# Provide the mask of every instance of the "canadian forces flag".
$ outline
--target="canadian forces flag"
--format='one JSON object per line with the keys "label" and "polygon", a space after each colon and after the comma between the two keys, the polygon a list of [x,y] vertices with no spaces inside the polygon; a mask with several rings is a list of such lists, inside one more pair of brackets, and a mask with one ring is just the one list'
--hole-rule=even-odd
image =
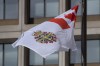
{"label": "canadian forces flag", "polygon": [[18,45],[24,46],[34,51],[40,55],[45,58],[49,55],[56,52],[63,51],[69,51],[67,50],[72,49],[73,51],[77,49],[75,44],[74,35],[74,29],[76,17],[76,13],[78,8],[78,6],[79,5],[75,6],[71,9],[58,16],[54,18],[44,22],[24,32],[20,38],[12,44],[13,47],[20,46]]}

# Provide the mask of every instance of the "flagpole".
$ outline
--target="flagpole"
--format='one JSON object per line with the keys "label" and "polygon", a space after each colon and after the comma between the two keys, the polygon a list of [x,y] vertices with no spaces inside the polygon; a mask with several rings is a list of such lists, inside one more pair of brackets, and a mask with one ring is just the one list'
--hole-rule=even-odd
{"label": "flagpole", "polygon": [[87,66],[87,0],[82,0],[82,17],[81,30],[81,49],[83,57],[83,66]]}

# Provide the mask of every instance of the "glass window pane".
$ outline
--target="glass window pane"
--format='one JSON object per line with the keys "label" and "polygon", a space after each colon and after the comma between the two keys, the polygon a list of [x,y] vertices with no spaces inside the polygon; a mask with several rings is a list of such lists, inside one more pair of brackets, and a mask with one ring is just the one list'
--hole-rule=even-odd
{"label": "glass window pane", "polygon": [[76,46],[77,44],[78,51],[76,52],[71,51],[71,62],[70,60],[71,64],[77,63],[81,63],[81,42],[80,41],[76,41]]}
{"label": "glass window pane", "polygon": [[100,52],[99,54],[100,50],[99,40],[89,40],[87,43],[87,62],[90,63],[99,63],[100,61]]}
{"label": "glass window pane", "polygon": [[[99,40],[88,40],[87,43],[87,63],[100,63],[100,45]],[[72,64],[77,63],[81,63],[81,42],[79,41],[76,42],[78,50],[77,52],[71,52],[71,63],[74,63]]]}
{"label": "glass window pane", "polygon": [[45,59],[45,61],[43,61],[43,57],[42,57],[36,53],[34,51],[30,50],[30,59],[29,57],[30,61],[29,59],[30,63],[30,66],[35,65],[43,65],[43,62],[45,62],[46,65],[51,65],[52,66],[53,65],[58,66],[59,61],[58,58],[58,54],[53,54],[49,56]]}
{"label": "glass window pane", "polygon": [[38,17],[44,17],[44,0],[30,0],[30,16],[31,18]]}
{"label": "glass window pane", "polygon": [[2,48],[3,50],[3,46],[1,44],[0,46],[0,66],[2,66],[3,61],[2,63],[3,60],[3,55],[2,57],[3,52]]}
{"label": "glass window pane", "polygon": [[59,62],[58,55],[57,53],[55,54],[53,54],[47,57],[45,61],[46,65],[51,65],[52,66],[53,65],[58,66]]}
{"label": "glass window pane", "polygon": [[[100,0],[87,0],[87,15],[96,15],[100,14]],[[79,0],[75,0],[71,0],[71,7],[75,6]],[[80,4],[78,11],[78,13],[76,14],[81,15],[81,11],[82,7]],[[80,0],[81,1],[83,0]]]}
{"label": "glass window pane", "polygon": [[0,19],[3,19],[3,11],[4,13],[3,8],[3,0],[0,0]]}
{"label": "glass window pane", "polygon": [[[5,49],[4,53],[5,51],[4,55],[5,53],[4,58],[5,56],[4,61],[4,65],[7,66],[18,66],[17,63],[17,48],[13,48],[10,44],[5,44],[4,49],[5,47],[4,51]],[[9,60],[10,60],[10,61],[9,62]]]}
{"label": "glass window pane", "polygon": [[39,55],[33,51],[31,49],[30,52],[30,57],[29,55],[30,59],[29,57],[30,61],[29,59],[30,63],[30,66],[35,65],[43,65],[43,58]]}
{"label": "glass window pane", "polygon": [[8,19],[18,19],[18,0],[5,0],[5,7],[6,5],[5,12],[5,18]]}
{"label": "glass window pane", "polygon": [[46,17],[53,17],[58,15],[59,13],[59,0],[46,0]]}
{"label": "glass window pane", "polygon": [[90,15],[96,15],[100,14],[100,0],[87,0],[87,14]]}

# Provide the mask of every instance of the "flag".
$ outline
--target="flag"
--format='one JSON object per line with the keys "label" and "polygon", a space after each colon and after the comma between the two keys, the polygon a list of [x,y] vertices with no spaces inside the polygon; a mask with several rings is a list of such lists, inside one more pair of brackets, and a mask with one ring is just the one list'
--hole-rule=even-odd
{"label": "flag", "polygon": [[[68,14],[64,16],[66,18],[64,18],[70,27],[69,29],[65,29],[61,32],[57,33],[59,34],[57,35],[60,40],[61,48],[60,49],[61,51],[65,51],[71,49],[73,51],[77,50],[74,37],[74,30],[76,19],[76,14],[78,9],[78,5],[76,6],[75,6],[71,9],[68,11],[67,12]],[[60,15],[60,17],[61,17],[61,16]]]}
{"label": "flag", "polygon": [[20,46],[18,45],[24,46],[34,51],[40,55],[45,58],[49,55],[56,52],[63,51],[68,51],[69,49],[76,50],[76,47],[74,37],[74,26],[76,18],[76,14],[78,7],[79,6],[76,6],[71,9],[56,17],[42,23],[24,32],[19,39],[12,44],[13,47]]}

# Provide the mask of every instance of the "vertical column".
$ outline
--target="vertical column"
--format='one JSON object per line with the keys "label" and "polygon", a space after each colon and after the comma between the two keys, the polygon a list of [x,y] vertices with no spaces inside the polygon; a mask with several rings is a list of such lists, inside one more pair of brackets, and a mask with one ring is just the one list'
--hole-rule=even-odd
{"label": "vertical column", "polygon": [[64,12],[65,12],[66,8],[65,5],[66,7],[65,3],[66,5],[66,0],[60,0],[59,5],[60,9],[59,7],[60,11],[60,14]]}
{"label": "vertical column", "polygon": [[[59,66],[65,66],[65,52],[59,52]],[[60,5],[60,13],[63,13],[65,11],[64,6],[65,8],[64,0],[60,0],[59,7]]]}
{"label": "vertical column", "polygon": [[25,21],[25,0],[19,0],[19,26],[21,30],[22,33],[23,29]]}
{"label": "vertical column", "polygon": [[59,52],[59,66],[65,66],[65,51],[61,52]]}
{"label": "vertical column", "polygon": [[20,46],[18,48],[18,66],[24,66],[24,47]]}
{"label": "vertical column", "polygon": [[[68,52],[62,51],[64,52],[59,52],[59,66],[68,66],[69,64],[69,63],[68,59],[69,61],[68,56]],[[66,11],[66,0],[60,0],[59,7],[60,5],[60,13],[62,13]]]}
{"label": "vertical column", "polygon": [[[19,24],[21,35],[23,31],[24,21],[25,23],[25,17],[24,19],[25,15],[25,0],[19,0]],[[20,46],[18,48],[18,66],[25,66],[24,63],[24,47]]]}

